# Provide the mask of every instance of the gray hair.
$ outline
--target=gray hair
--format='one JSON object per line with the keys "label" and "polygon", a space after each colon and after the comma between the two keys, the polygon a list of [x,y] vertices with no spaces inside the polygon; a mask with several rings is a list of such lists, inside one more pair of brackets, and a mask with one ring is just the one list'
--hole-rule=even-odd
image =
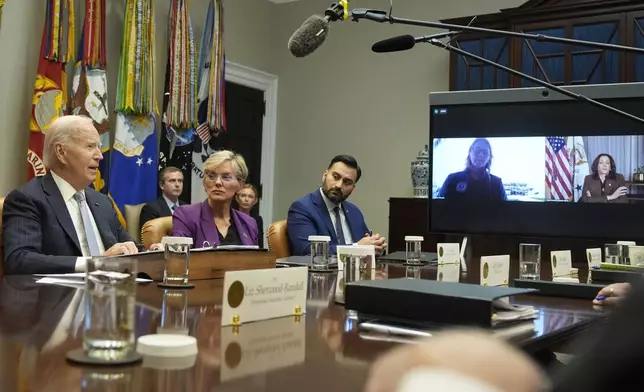
{"label": "gray hair", "polygon": [[205,161],[204,166],[204,172],[213,170],[220,165],[226,162],[230,161],[232,166],[235,171],[235,174],[238,179],[245,182],[248,176],[248,169],[244,159],[241,155],[228,150],[222,150],[214,153]]}
{"label": "gray hair", "polygon": [[56,144],[68,145],[72,143],[74,138],[87,126],[93,126],[93,121],[90,117],[78,115],[68,115],[59,117],[53,121],[45,133],[44,149],[43,154],[43,160],[46,167],[51,168],[57,163],[56,150],[55,148]]}

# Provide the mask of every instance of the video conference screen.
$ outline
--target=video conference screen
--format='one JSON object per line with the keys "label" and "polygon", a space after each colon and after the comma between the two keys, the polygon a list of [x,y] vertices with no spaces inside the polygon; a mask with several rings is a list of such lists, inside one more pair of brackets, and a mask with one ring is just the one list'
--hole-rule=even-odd
{"label": "video conference screen", "polygon": [[[627,240],[644,238],[644,124],[640,123],[583,103],[560,101],[483,105],[460,105],[431,108],[430,169],[430,230],[434,232],[534,236],[559,236]],[[610,105],[635,115],[644,115],[644,98],[605,101]]]}

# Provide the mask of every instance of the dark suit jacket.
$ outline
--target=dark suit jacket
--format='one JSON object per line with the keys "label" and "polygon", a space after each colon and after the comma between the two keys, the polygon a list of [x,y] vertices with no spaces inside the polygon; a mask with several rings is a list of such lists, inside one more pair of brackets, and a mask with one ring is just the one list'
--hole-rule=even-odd
{"label": "dark suit jacket", "polygon": [[[329,250],[331,254],[335,254],[338,243],[337,237],[329,212],[319,189],[293,202],[288,211],[287,224],[287,231],[292,254],[295,255],[305,255],[310,253],[308,237],[311,235],[323,235],[330,236],[331,240]],[[370,232],[364,220],[363,215],[357,206],[345,200],[342,204],[343,210],[354,242],[358,241]]]}
{"label": "dark suit jacket", "polygon": [[[74,272],[77,257],[81,257],[82,253],[77,234],[67,208],[59,190],[51,174],[33,179],[26,184],[10,193],[5,199],[3,212],[4,262],[4,274],[66,273]],[[87,202],[95,221],[103,243],[106,250],[118,242],[133,241],[121,225],[111,201],[107,196],[87,187],[85,193]],[[143,245],[137,244],[138,250],[144,250]]]}
{"label": "dark suit jacket", "polygon": [[[208,242],[211,246],[215,244],[219,245],[220,243],[218,232],[211,209],[207,200],[200,203],[177,207],[173,216],[173,230],[172,235],[182,237],[191,237],[193,240],[193,247],[198,248],[204,247],[204,242]],[[233,219],[237,233],[243,245],[257,245],[258,239],[258,230],[256,221],[248,215],[237,210],[231,209],[231,219]]]}
{"label": "dark suit jacket", "polygon": [[258,241],[257,245],[261,248],[265,247],[264,246],[264,241],[263,243],[264,238],[263,223],[263,218],[258,214],[252,214],[251,212],[251,217],[253,217],[256,221],[258,229]]}
{"label": "dark suit jacket", "polygon": [[[163,196],[151,202],[145,204],[142,208],[140,216],[139,227],[139,233],[143,226],[147,221],[158,218],[172,215],[170,208],[168,206],[166,201]],[[187,204],[179,200],[179,205],[184,205]]]}
{"label": "dark suit jacket", "polygon": [[[609,201],[607,198],[608,195],[612,195],[618,187],[625,186],[625,181],[624,176],[620,174],[616,174],[616,179],[605,178],[604,186],[605,191],[603,196],[601,192],[601,181],[598,179],[594,179],[592,175],[588,175],[584,179],[582,194],[582,201],[585,203],[627,203],[628,200],[627,196],[622,196],[614,200]],[[590,197],[586,194],[590,191]]]}

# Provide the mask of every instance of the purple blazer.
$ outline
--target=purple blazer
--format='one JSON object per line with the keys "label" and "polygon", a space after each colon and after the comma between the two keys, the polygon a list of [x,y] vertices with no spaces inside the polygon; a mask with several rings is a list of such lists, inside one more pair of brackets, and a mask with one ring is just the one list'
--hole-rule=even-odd
{"label": "purple blazer", "polygon": [[[199,203],[181,206],[177,207],[173,215],[173,227],[172,236],[189,237],[193,238],[193,247],[198,248],[204,247],[204,242],[207,241],[211,246],[215,244],[220,244],[217,228],[215,224],[213,215],[207,200]],[[255,219],[248,215],[233,209],[232,210],[232,217],[240,239],[243,245],[257,245],[259,231]]]}

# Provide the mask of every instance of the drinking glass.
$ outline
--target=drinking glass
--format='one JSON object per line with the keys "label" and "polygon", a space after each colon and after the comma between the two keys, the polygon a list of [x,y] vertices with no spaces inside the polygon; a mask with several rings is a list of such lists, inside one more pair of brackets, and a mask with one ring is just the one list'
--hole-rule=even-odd
{"label": "drinking glass", "polygon": [[623,249],[624,247],[620,244],[605,244],[605,262],[613,264],[623,264]]}
{"label": "drinking glass", "polygon": [[163,281],[164,285],[186,285],[188,282],[190,263],[190,251],[193,241],[191,237],[173,237],[165,236],[161,241],[164,246],[165,268]]}
{"label": "drinking glass", "polygon": [[421,236],[405,236],[406,248],[406,264],[422,264],[421,260],[422,244],[424,238]]}
{"label": "drinking glass", "polygon": [[536,280],[540,279],[541,244],[529,244],[523,243],[519,245],[519,257],[520,279]]}
{"label": "drinking glass", "polygon": [[100,257],[90,259],[87,263],[87,268],[85,278],[85,293],[86,309],[83,343],[84,350],[89,357],[105,360],[116,360],[128,357],[135,349],[135,310],[137,259],[127,257]]}
{"label": "drinking glass", "polygon": [[309,267],[314,270],[325,270],[329,268],[328,245],[331,240],[329,236],[309,236],[308,239],[310,243],[311,255]]}

